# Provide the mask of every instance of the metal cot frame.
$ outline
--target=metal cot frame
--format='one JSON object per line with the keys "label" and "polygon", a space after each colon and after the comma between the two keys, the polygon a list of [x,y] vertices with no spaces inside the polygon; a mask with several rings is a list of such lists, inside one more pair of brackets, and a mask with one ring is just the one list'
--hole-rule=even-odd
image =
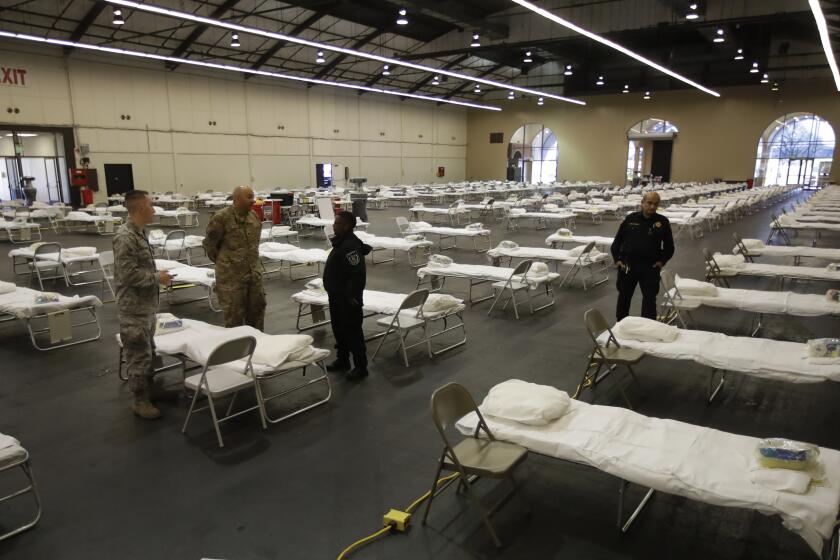
{"label": "metal cot frame", "polygon": [[42,513],[42,505],[32,470],[31,465],[29,452],[24,448],[20,446],[24,453],[24,456],[4,466],[0,467],[0,473],[6,472],[19,467],[22,471],[27,480],[27,485],[3,497],[0,497],[0,504],[29,493],[31,493],[35,502],[36,508],[34,517],[15,528],[11,529],[0,535],[0,541],[2,541],[19,534],[35,526],[40,520]]}
{"label": "metal cot frame", "polygon": [[[101,337],[101,328],[94,304],[71,308],[53,313],[43,313],[29,317],[21,318],[8,313],[0,313],[0,323],[10,322],[19,319],[25,322],[33,347],[40,351],[48,351],[77,345],[97,340]],[[71,339],[67,342],[60,342],[43,345],[38,341],[39,335],[51,334],[50,319],[54,314],[69,312],[71,316]],[[92,324],[96,324],[96,334],[79,340],[72,340],[72,329]],[[78,322],[73,322],[73,317],[78,314],[82,314],[87,311],[92,318]]]}

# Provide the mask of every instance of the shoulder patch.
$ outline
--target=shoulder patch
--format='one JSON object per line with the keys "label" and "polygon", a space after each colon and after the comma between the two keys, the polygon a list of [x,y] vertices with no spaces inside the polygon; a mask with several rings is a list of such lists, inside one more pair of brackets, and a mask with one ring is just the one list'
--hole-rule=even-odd
{"label": "shoulder patch", "polygon": [[352,266],[357,266],[360,262],[361,258],[358,252],[355,250],[347,253],[346,258],[347,262]]}

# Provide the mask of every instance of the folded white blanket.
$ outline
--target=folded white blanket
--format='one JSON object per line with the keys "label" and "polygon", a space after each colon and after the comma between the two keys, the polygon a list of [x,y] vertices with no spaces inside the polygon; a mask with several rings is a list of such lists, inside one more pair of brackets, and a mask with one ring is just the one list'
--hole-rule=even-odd
{"label": "folded white blanket", "polygon": [[0,433],[0,450],[5,449],[12,447],[19,446],[19,441],[15,438],[11,436],[4,434]]}
{"label": "folded white blanket", "polygon": [[323,290],[323,281],[320,277],[307,282],[304,286],[308,289],[315,290]]}
{"label": "folded white blanket", "polygon": [[199,347],[195,348],[196,360],[200,363],[206,363],[214,349],[219,345],[230,340],[246,336],[255,336],[257,343],[252,360],[253,364],[261,364],[279,368],[291,355],[299,353],[311,346],[313,339],[307,335],[268,335],[249,326],[241,326],[227,329],[218,333],[214,333],[202,339]]}
{"label": "folded white blanket", "polygon": [[519,247],[520,246],[516,243],[512,241],[508,240],[503,240],[498,244],[497,248],[508,249],[514,249]]}
{"label": "folded white blanket", "polygon": [[748,249],[762,249],[765,245],[763,241],[759,239],[754,239],[746,238],[741,240],[743,245]]}
{"label": "folded white blanket", "polygon": [[548,275],[550,272],[547,264],[543,262],[533,262],[527,274],[528,277],[537,278],[542,278]]}
{"label": "folded white blanket", "polygon": [[423,306],[423,311],[427,313],[435,313],[444,311],[458,306],[462,304],[462,301],[448,294],[430,294],[426,302]]}
{"label": "folded white blanket", "polygon": [[570,237],[574,234],[573,233],[570,229],[566,228],[561,228],[556,231],[556,235],[563,237]]}
{"label": "folded white blanket", "polygon": [[714,297],[718,295],[718,290],[716,286],[710,283],[700,281],[692,279],[682,278],[678,275],[675,275],[675,285],[680,293],[687,296],[693,296]]}
{"label": "folded white blanket", "polygon": [[435,267],[446,267],[452,264],[453,260],[448,256],[435,254],[430,256],[428,262],[428,266]]}
{"label": "folded white blanket", "polygon": [[645,342],[672,342],[678,337],[679,328],[646,318],[629,316],[623,319],[616,324],[613,330],[619,337]]}
{"label": "folded white blanket", "polygon": [[14,292],[17,288],[15,284],[10,282],[0,281],[0,294],[5,294]]}
{"label": "folded white blanket", "polygon": [[491,389],[479,408],[484,415],[529,425],[546,425],[560,418],[569,408],[571,399],[568,394],[553,387],[531,383],[516,379],[511,379],[495,386]]}
{"label": "folded white blanket", "polygon": [[727,255],[720,253],[714,253],[714,260],[721,269],[737,269],[742,268],[745,263],[745,258],[741,255]]}
{"label": "folded white blanket", "polygon": [[763,468],[754,461],[750,469],[750,481],[755,485],[779,492],[787,492],[795,494],[804,494],[808,491],[812,479],[811,474],[807,471],[799,471],[787,469],[775,469]]}
{"label": "folded white blanket", "polygon": [[264,242],[259,245],[259,248],[264,251],[271,252],[283,252],[290,251],[298,249],[298,247],[294,245],[285,243],[271,242]]}
{"label": "folded white blanket", "polygon": [[97,247],[90,247],[82,246],[80,247],[73,247],[67,248],[62,250],[63,255],[72,256],[93,256],[97,254]]}

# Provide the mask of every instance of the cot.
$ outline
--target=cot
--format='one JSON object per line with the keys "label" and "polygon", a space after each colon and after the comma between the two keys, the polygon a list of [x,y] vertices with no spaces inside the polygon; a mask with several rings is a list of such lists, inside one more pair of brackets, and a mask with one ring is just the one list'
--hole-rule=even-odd
{"label": "cot", "polygon": [[719,253],[712,254],[705,248],[703,252],[706,263],[706,281],[710,280],[725,287],[729,287],[728,278],[739,276],[754,276],[774,278],[779,278],[779,290],[783,289],[785,280],[789,279],[809,281],[821,281],[840,282],[840,270],[832,270],[828,268],[768,264],[749,262],[741,255],[723,255]]}
{"label": "cot", "polygon": [[42,238],[40,227],[37,223],[34,223],[15,220],[17,221],[0,221],[0,240],[8,241],[14,244],[30,243],[33,241],[40,241]]}
{"label": "cot", "polygon": [[[376,236],[359,230],[356,235],[362,242],[370,246],[372,250],[370,254],[371,264],[373,265],[396,261],[396,252],[401,251],[406,253],[409,264],[414,268],[424,265],[431,253],[432,242],[424,238],[418,239],[411,239]],[[391,251],[392,256],[383,260],[376,261],[376,252]]]}
{"label": "cot", "polygon": [[[161,287],[170,305],[177,305],[199,301],[206,299],[211,310],[217,312],[221,311],[214,302],[215,294],[215,269],[188,265],[178,261],[163,259],[155,259],[156,269],[163,271],[167,271],[174,277],[169,285]],[[199,288],[204,290],[204,295],[184,300],[173,301],[172,297],[174,293],[192,288]]]}
{"label": "cot", "polygon": [[[103,282],[102,270],[99,264],[99,255],[96,247],[71,247],[67,248],[61,248],[59,252],[42,253],[38,255],[37,259],[59,263],[58,269],[65,282],[66,286],[77,286]],[[12,260],[14,275],[31,275],[36,263],[36,252],[37,244],[32,246],[17,248],[10,251],[9,256]],[[94,278],[89,277],[94,274]]]}
{"label": "cot", "polygon": [[[320,275],[321,264],[326,263],[328,252],[322,249],[302,249],[294,245],[274,242],[260,243],[259,252],[266,274],[281,272],[285,268],[291,281],[314,277]],[[309,267],[314,266],[314,272],[307,275],[294,277],[294,269],[302,267]],[[277,266],[272,268],[266,267],[267,264],[276,264]]]}
{"label": "cot", "polygon": [[608,253],[615,238],[600,236],[588,236],[574,235],[571,231],[562,229],[546,237],[546,244],[552,248],[563,248],[566,244],[585,245],[593,241],[598,248]]}
{"label": "cot", "polygon": [[101,235],[113,235],[118,227],[122,222],[122,218],[106,215],[91,215],[87,213],[79,211],[71,211],[64,217],[55,219],[56,229],[62,228],[67,232],[88,232],[97,233]]}
{"label": "cot", "polygon": [[168,210],[155,205],[155,215],[161,227],[177,227],[182,228],[199,226],[198,212],[182,207],[174,209]]}
{"label": "cot", "polygon": [[[555,264],[555,272],[559,272],[559,266],[562,264],[570,267],[560,284],[560,287],[572,282],[579,272],[586,270],[591,287],[606,282],[609,278],[608,269],[610,258],[609,254],[596,251],[594,242],[590,242],[579,251],[534,247],[505,246],[501,244],[487,253],[494,265],[498,266],[506,262],[509,266],[514,259],[532,259],[550,261]],[[588,289],[587,278],[582,281],[584,289]]]}
{"label": "cot", "polygon": [[[449,250],[457,247],[457,240],[460,238],[467,238],[472,240],[474,249],[478,252],[485,252],[491,248],[491,231],[483,227],[474,227],[468,226],[464,228],[441,227],[435,226],[425,222],[410,222],[403,217],[397,217],[396,220],[399,231],[403,237],[416,234],[427,235],[438,235],[438,250]],[[454,240],[450,245],[444,245],[444,241],[449,239]]]}
{"label": "cot", "polygon": [[764,244],[760,239],[741,239],[737,234],[733,234],[736,241],[736,245],[733,249],[733,254],[742,254],[749,262],[753,262],[756,257],[764,256],[777,257],[793,257],[794,265],[799,265],[803,257],[816,259],[831,260],[836,262],[840,262],[840,249],[830,248],[822,248],[807,246],[786,245],[782,246]]}

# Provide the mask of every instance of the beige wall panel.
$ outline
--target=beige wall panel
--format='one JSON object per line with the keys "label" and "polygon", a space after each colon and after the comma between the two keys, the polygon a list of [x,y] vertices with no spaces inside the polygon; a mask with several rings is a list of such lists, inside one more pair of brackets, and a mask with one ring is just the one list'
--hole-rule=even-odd
{"label": "beige wall panel", "polygon": [[364,96],[359,99],[359,138],[365,140],[399,142],[402,138],[401,127],[401,106],[399,102],[377,99],[371,96]]}
{"label": "beige wall panel", "polygon": [[257,155],[251,157],[251,165],[254,179],[251,184],[258,189],[263,189],[272,187],[299,188],[312,184],[310,177],[309,156],[293,156],[281,155],[269,156]]}
{"label": "beige wall panel", "polygon": [[354,141],[332,140],[322,140],[316,139],[312,141],[312,154],[321,157],[346,156],[359,156],[359,142]]}
{"label": "beige wall panel", "polygon": [[398,142],[364,142],[360,142],[360,155],[366,157],[401,157],[402,153],[401,144]]}
{"label": "beige wall panel", "polygon": [[403,158],[403,171],[401,183],[429,182],[434,180],[434,172],[433,167],[434,163],[432,158]]}
{"label": "beige wall panel", "polygon": [[[465,180],[466,162],[463,158],[438,158],[434,160],[432,176],[429,180],[439,182],[461,181]],[[437,178],[436,173],[438,167],[445,167],[445,174],[443,178]]]}
{"label": "beige wall panel", "polygon": [[438,109],[436,116],[436,136],[435,141],[439,144],[445,144],[464,145],[467,141],[467,121],[466,117],[463,113],[449,110]]}
{"label": "beige wall panel", "polygon": [[307,138],[291,138],[248,136],[250,153],[261,155],[282,155],[287,156],[291,155],[304,156],[308,156],[310,148],[310,140]]}
{"label": "beige wall panel", "polygon": [[[836,131],[840,133],[840,103],[829,82],[816,80],[807,82],[788,82],[780,92],[772,92],[766,87],[723,88],[719,99],[691,90],[656,92],[650,101],[643,101],[638,94],[600,96],[587,100],[591,103],[587,108],[549,101],[543,108],[528,102],[517,103],[502,113],[469,111],[469,130],[467,179],[505,177],[507,143],[515,129],[525,123],[542,123],[555,131],[558,139],[558,180],[602,179],[623,185],[627,150],[626,130],[642,118],[657,117],[673,121],[680,130],[674,144],[671,180],[676,181],[705,181],[717,178],[741,180],[753,177],[758,139],[773,119],[790,112],[813,112],[828,120]],[[505,144],[489,144],[489,132],[505,132]],[[832,180],[840,181],[840,164],[832,167]]]}
{"label": "beige wall panel", "polygon": [[153,153],[148,156],[150,171],[151,189],[160,192],[165,192],[171,190],[175,191],[179,190],[174,173],[175,171],[173,163],[174,159],[171,154],[157,154]]}
{"label": "beige wall panel", "polygon": [[176,154],[175,159],[178,190],[185,192],[198,192],[210,189],[226,191],[239,184],[248,183],[250,176],[248,156],[244,155],[198,155]]}
{"label": "beige wall panel", "polygon": [[102,129],[96,128],[92,129],[80,128],[78,132],[79,143],[86,143],[90,145],[90,149],[92,153],[143,153],[148,152],[147,136],[145,131],[136,131],[112,129]]}
{"label": "beige wall panel", "polygon": [[465,146],[453,146],[438,144],[440,145],[434,145],[433,149],[434,157],[439,158],[448,158],[465,159],[467,151]]}
{"label": "beige wall panel", "polygon": [[248,137],[243,135],[221,134],[199,134],[173,133],[173,139],[174,151],[177,153],[190,154],[217,154],[221,155],[244,154],[248,153]]}
{"label": "beige wall panel", "polygon": [[433,157],[434,151],[432,143],[430,144],[402,143],[402,153],[403,157],[424,157],[428,158]]}
{"label": "beige wall panel", "polygon": [[163,153],[171,155],[173,148],[172,134],[167,132],[149,132],[149,151],[153,153]]}
{"label": "beige wall panel", "polygon": [[435,112],[434,108],[425,107],[411,103],[404,103],[402,107],[402,138],[404,142],[427,144],[434,142],[435,117]]}
{"label": "beige wall panel", "polygon": [[359,175],[367,178],[369,184],[395,184],[400,182],[402,178],[402,162],[401,158],[387,157],[362,157],[360,163]]}

